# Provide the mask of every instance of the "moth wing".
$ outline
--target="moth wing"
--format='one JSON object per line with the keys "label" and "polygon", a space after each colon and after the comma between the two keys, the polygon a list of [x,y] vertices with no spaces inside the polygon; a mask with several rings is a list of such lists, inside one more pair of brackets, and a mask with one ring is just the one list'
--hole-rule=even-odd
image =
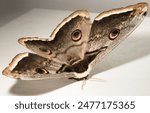
{"label": "moth wing", "polygon": [[87,11],[83,10],[78,10],[73,13],[68,17],[63,20],[55,29],[52,33],[51,36],[52,40],[48,39],[43,39],[35,37],[26,37],[19,39],[19,43],[23,45],[34,52],[35,52],[39,55],[46,58],[55,60],[55,61],[63,63],[69,65],[73,64],[75,62],[84,58],[84,54],[86,50],[87,43],[89,36],[91,24],[89,15]]}
{"label": "moth wing", "polygon": [[95,58],[98,58],[92,63],[94,64],[98,61],[100,60],[111,51],[122,41],[131,33],[132,33],[135,28],[141,23],[147,12],[148,8],[148,7],[147,3],[138,3],[140,4],[132,5],[127,7],[110,10],[102,13],[97,16],[92,24],[87,50],[88,52],[89,53],[93,51],[100,50],[99,55]]}
{"label": "moth wing", "polygon": [[20,53],[15,57],[9,65],[9,66],[4,69],[3,74],[9,77],[21,79],[26,80],[38,80],[45,79],[58,78],[62,78],[66,77],[71,78],[69,77],[74,77],[74,74],[72,73],[67,73],[57,74],[57,72],[61,67],[62,65],[60,63],[50,60],[46,58],[44,58],[36,54],[28,53]]}

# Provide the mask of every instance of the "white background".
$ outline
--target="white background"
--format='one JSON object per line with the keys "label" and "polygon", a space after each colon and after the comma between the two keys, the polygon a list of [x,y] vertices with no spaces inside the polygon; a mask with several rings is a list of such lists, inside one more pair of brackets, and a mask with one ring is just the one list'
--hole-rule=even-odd
{"label": "white background", "polygon": [[[150,17],[147,17],[139,27],[122,43],[101,62],[97,66],[92,72],[91,74],[93,78],[99,78],[99,80],[95,80],[91,79],[87,81],[85,86],[83,90],[81,88],[83,81],[76,82],[76,81],[67,79],[55,80],[31,81],[25,81],[17,80],[10,78],[4,76],[0,73],[0,95],[46,95],[50,96],[63,95],[80,95],[85,96],[85,95],[108,96],[117,96],[124,95],[122,96],[150,95]],[[101,10],[111,9],[113,7],[121,7],[131,3],[132,1],[126,0],[126,3],[119,1],[103,1],[99,2],[98,0],[93,3],[91,1],[85,2],[77,0],[72,2],[69,0],[64,0],[64,2],[59,2],[59,0],[53,1],[49,0],[44,1],[36,0],[32,0],[30,3],[29,0],[14,0],[13,2],[10,0],[2,0],[0,6],[1,6],[0,25],[0,72],[7,66],[13,57],[17,54],[21,52],[29,51],[17,43],[18,38],[25,36],[31,36],[48,37],[52,31],[65,17],[69,15],[73,11],[65,11],[68,10],[73,10],[81,8],[86,8],[93,12],[101,12]],[[92,20],[98,13],[91,13]],[[140,0],[132,0],[133,4],[134,3]],[[55,10],[58,8],[60,10]]]}
{"label": "white background", "polygon": [[[150,4],[150,0],[0,0],[0,9],[7,9],[9,11],[15,9],[25,9],[29,10],[34,8],[51,9],[68,10],[85,9],[89,10],[91,12],[95,12],[99,13],[99,12],[113,8],[120,7],[136,3],[141,2],[146,2]],[[150,11],[148,14],[150,15]]]}

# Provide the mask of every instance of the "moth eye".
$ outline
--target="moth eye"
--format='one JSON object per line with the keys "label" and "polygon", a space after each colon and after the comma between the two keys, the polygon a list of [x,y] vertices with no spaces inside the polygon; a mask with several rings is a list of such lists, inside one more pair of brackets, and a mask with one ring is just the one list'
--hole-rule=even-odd
{"label": "moth eye", "polygon": [[73,41],[79,41],[81,39],[82,35],[82,34],[81,30],[77,29],[76,30],[72,32],[71,37]]}
{"label": "moth eye", "polygon": [[116,28],[112,30],[109,34],[109,39],[112,40],[116,39],[118,37],[120,33],[120,29],[119,29]]}
{"label": "moth eye", "polygon": [[52,55],[52,51],[45,48],[39,48],[39,50],[45,53],[50,55],[51,53]]}
{"label": "moth eye", "polygon": [[36,70],[35,71],[40,74],[48,74],[49,73],[46,69],[42,68],[36,68]]}

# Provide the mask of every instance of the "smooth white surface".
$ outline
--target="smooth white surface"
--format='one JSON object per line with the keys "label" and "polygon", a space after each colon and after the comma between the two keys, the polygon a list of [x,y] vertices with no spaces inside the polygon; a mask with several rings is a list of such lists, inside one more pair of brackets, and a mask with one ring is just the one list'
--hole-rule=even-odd
{"label": "smooth white surface", "polygon": [[[93,75],[92,78],[99,78],[99,80],[92,80],[94,79],[87,80],[83,90],[81,88],[83,81],[77,82],[73,80],[64,79],[54,80],[32,81],[25,81],[17,80],[10,78],[4,76],[0,73],[0,95],[47,95],[51,96],[62,95],[93,95],[97,96],[101,95],[105,96],[112,95],[118,96],[123,95],[130,95],[128,96],[137,95],[150,95],[150,31],[150,19],[148,16],[139,27],[123,42],[112,52],[100,63],[96,67],[92,72],[91,75]],[[21,52],[30,51],[25,48],[17,43],[18,38],[25,36],[36,36],[43,37],[47,38],[55,27],[67,16],[72,12],[68,11],[50,10],[38,9],[34,9],[29,11],[27,10],[20,10],[12,11],[7,14],[4,14],[2,19],[0,21],[0,52],[1,50],[0,57],[0,72],[6,67],[15,55]],[[98,14],[91,14],[92,19]]]}

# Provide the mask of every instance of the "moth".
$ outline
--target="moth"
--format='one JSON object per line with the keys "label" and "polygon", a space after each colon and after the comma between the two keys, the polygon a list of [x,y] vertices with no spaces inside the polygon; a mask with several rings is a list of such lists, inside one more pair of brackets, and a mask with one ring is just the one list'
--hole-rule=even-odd
{"label": "moth", "polygon": [[129,34],[133,32],[135,28],[139,25],[147,14],[148,8],[148,3],[137,3],[139,4],[131,5],[126,7],[114,9],[107,11],[105,11],[97,16],[91,24],[90,17],[88,11],[84,10],[78,10],[74,12],[69,16],[62,21],[54,30],[50,36],[51,37],[46,39],[37,37],[24,37],[19,39],[18,42],[32,51],[34,53],[29,53],[27,52],[16,55],[13,59],[9,66],[4,69],[3,74],[9,77],[26,80],[37,80],[57,78],[64,78],[64,77],[77,79],[79,80],[87,77],[90,73],[90,72],[97,62],[101,61],[106,55],[110,52],[122,41],[127,38]]}

